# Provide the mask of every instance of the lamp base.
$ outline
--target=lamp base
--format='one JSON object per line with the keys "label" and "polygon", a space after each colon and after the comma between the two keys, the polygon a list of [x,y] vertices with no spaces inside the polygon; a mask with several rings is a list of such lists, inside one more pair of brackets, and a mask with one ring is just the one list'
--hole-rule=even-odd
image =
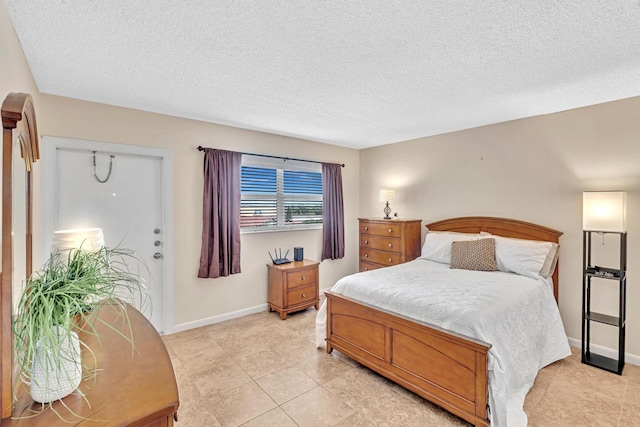
{"label": "lamp base", "polygon": [[383,211],[385,213],[385,217],[382,219],[389,220],[391,219],[390,215],[391,211],[389,204],[388,200]]}

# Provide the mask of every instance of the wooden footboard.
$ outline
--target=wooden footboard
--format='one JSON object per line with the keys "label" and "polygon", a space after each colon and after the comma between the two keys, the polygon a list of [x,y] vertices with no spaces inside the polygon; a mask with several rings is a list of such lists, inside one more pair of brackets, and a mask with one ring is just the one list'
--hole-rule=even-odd
{"label": "wooden footboard", "polygon": [[336,349],[382,375],[452,413],[478,426],[485,426],[489,424],[487,409],[488,389],[487,364],[489,344],[410,319],[327,291],[327,353]]}
{"label": "wooden footboard", "polygon": [[[487,406],[488,392],[487,368],[489,344],[457,334],[326,291],[327,299],[327,352],[331,352],[334,348],[384,376],[477,426],[489,425]],[[553,242],[558,243],[561,232],[539,225],[512,219],[474,216],[448,219],[427,224],[428,230],[473,233],[485,232],[506,237]],[[558,300],[558,268],[553,275],[554,295]]]}

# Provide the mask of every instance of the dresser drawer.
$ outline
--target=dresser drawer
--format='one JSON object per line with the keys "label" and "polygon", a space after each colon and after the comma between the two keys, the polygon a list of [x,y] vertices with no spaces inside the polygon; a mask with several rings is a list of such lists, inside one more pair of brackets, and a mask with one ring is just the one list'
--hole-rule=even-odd
{"label": "dresser drawer", "polygon": [[389,221],[389,223],[360,223],[360,234],[368,234],[382,236],[394,236],[399,237],[401,234],[401,226],[400,224]]}
{"label": "dresser drawer", "polygon": [[401,259],[401,255],[398,253],[386,252],[371,250],[365,248],[361,248],[360,253],[360,262],[368,262],[386,265],[387,266],[392,265],[396,265],[402,263]]}
{"label": "dresser drawer", "polygon": [[288,305],[292,306],[303,303],[316,300],[317,298],[316,291],[317,287],[315,283],[307,285],[288,290],[287,294],[288,300]]}
{"label": "dresser drawer", "polygon": [[360,235],[360,247],[364,248],[368,248],[388,251],[393,252],[400,252],[401,248],[401,241],[399,238],[393,237],[371,236],[369,235]]}
{"label": "dresser drawer", "polygon": [[369,263],[369,262],[360,261],[359,266],[359,270],[360,272],[369,271],[385,267],[385,266],[378,264]]}
{"label": "dresser drawer", "polygon": [[306,285],[312,283],[317,283],[317,278],[316,274],[317,270],[316,268],[312,268],[299,271],[291,272],[287,273],[287,288],[292,288]]}

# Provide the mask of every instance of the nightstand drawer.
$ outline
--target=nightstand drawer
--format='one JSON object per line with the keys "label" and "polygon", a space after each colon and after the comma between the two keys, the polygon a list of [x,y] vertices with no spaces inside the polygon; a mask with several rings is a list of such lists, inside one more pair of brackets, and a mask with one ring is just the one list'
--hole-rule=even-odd
{"label": "nightstand drawer", "polygon": [[389,223],[360,223],[360,234],[369,234],[381,236],[400,236],[401,232],[401,226],[397,223],[392,223],[390,220]]}
{"label": "nightstand drawer", "polygon": [[300,271],[292,272],[287,273],[287,288],[291,289],[292,288],[306,285],[312,283],[317,283],[317,278],[316,274],[317,270],[316,268],[311,268]]}
{"label": "nightstand drawer", "polygon": [[316,291],[317,287],[315,283],[305,286],[292,289],[287,292],[288,301],[288,305],[292,306],[303,303],[316,300],[317,298]]}
{"label": "nightstand drawer", "polygon": [[393,252],[399,252],[401,249],[401,239],[394,237],[386,237],[378,236],[360,235],[360,247],[365,248],[377,249],[382,250]]}
{"label": "nightstand drawer", "polygon": [[364,249],[366,248],[361,248],[360,253],[361,254],[360,261],[363,262],[368,262],[386,265],[396,265],[401,263],[401,255],[398,253],[386,252]]}
{"label": "nightstand drawer", "polygon": [[359,270],[360,272],[369,271],[385,267],[385,266],[378,264],[369,263],[369,262],[360,261],[359,266]]}

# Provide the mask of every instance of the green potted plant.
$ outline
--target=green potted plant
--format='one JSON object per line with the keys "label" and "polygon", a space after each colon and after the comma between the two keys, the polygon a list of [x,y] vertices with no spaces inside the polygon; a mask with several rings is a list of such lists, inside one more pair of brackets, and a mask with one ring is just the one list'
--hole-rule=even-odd
{"label": "green potted plant", "polygon": [[[13,324],[14,342],[14,361],[17,372],[15,394],[21,382],[29,385],[32,398],[36,401],[44,404],[60,399],[74,391],[83,379],[92,376],[98,367],[93,363],[83,363],[81,357],[81,347],[90,359],[92,352],[78,337],[77,332],[96,335],[95,322],[101,321],[96,312],[106,306],[119,311],[124,322],[128,322],[126,303],[134,304],[139,308],[149,303],[148,291],[141,276],[129,266],[144,266],[131,250],[103,247],[95,251],[88,251],[81,248],[54,252],[42,269],[28,279],[20,295]],[[113,325],[107,325],[122,335],[133,345],[133,337],[127,336]]]}

